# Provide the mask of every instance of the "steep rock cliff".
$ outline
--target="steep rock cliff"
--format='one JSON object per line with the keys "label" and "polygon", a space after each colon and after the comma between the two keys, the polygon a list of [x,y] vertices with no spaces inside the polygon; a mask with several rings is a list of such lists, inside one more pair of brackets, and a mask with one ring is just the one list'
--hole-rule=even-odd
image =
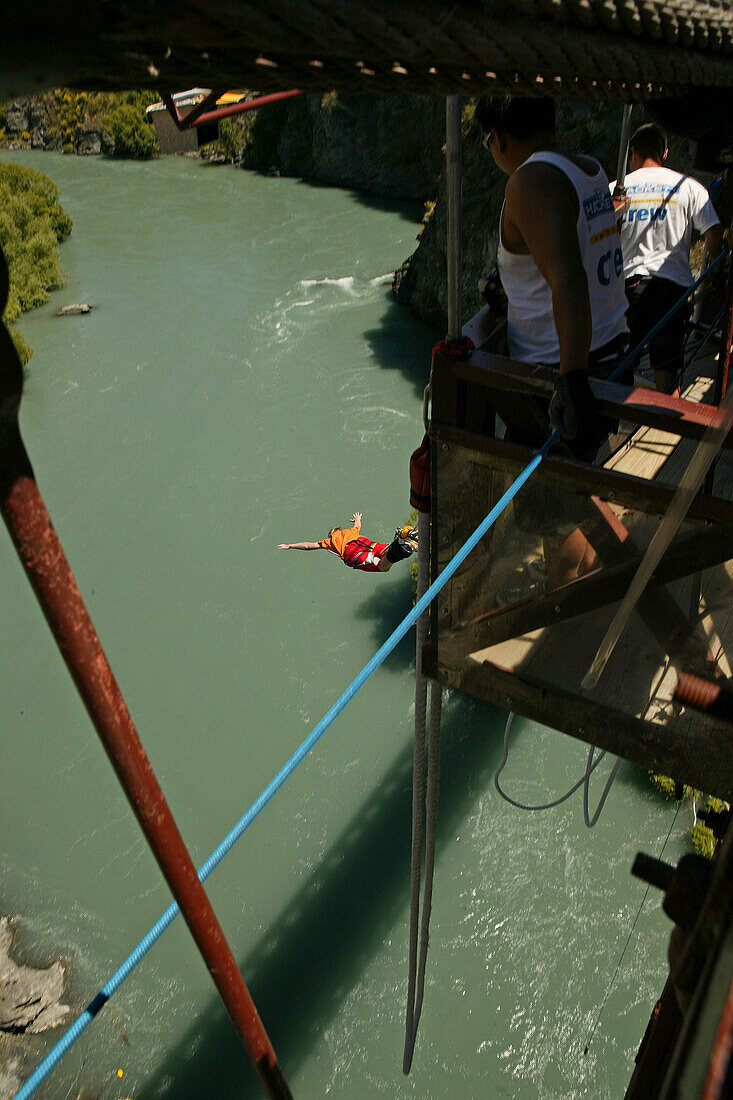
{"label": "steep rock cliff", "polygon": [[374,195],[402,199],[424,199],[435,193],[441,168],[444,133],[445,101],[438,97],[354,95],[331,93],[322,96],[308,95],[260,110],[253,124],[243,159],[244,166],[361,190]]}

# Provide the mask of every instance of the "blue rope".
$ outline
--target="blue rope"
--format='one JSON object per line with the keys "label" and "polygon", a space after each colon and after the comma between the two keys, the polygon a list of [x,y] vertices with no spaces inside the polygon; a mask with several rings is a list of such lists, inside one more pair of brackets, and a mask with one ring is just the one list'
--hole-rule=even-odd
{"label": "blue rope", "polygon": [[[199,879],[203,882],[211,873],[266,805],[283,785],[354,696],[395,648],[486,533],[562,435],[563,428],[559,426],[552,433],[540,449],[421,598],[351,683],[198,871]],[[62,1037],[53,1047],[14,1096],[14,1100],[27,1100],[56,1065],[171,923],[180,910],[174,901],[167,909]]]}
{"label": "blue rope", "polygon": [[614,381],[651,340],[681,307],[687,299],[712,271],[724,258],[728,253],[728,249],[724,247],[716,258],[691,286],[687,288],[679,299],[661,319],[652,328],[642,341],[623,358],[605,381]]}

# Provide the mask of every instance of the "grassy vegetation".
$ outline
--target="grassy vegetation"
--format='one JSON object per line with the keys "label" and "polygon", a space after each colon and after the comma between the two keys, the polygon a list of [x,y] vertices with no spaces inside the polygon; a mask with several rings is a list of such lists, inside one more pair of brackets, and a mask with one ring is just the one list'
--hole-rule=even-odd
{"label": "grassy vegetation", "polygon": [[[691,832],[692,843],[697,852],[709,858],[714,854],[716,841],[712,831],[705,823],[698,819],[692,827]],[[683,800],[698,804],[698,808],[720,812],[724,809],[724,804],[719,800],[685,785],[683,789]],[[648,773],[654,788],[668,800],[676,799],[678,794],[675,782],[671,778],[653,773]]]}
{"label": "grassy vegetation", "polygon": [[57,186],[42,172],[12,164],[0,165],[0,242],[9,266],[10,290],[4,320],[9,326],[23,365],[27,363],[33,351],[12,325],[21,314],[47,302],[51,291],[60,288],[66,280],[59,262],[58,246],[71,232],[72,222],[58,202],[59,194]]}
{"label": "grassy vegetation", "polygon": [[232,116],[222,119],[219,124],[219,138],[213,144],[213,151],[224,156],[229,163],[236,163],[241,160],[249,140],[249,134],[257,111]]}

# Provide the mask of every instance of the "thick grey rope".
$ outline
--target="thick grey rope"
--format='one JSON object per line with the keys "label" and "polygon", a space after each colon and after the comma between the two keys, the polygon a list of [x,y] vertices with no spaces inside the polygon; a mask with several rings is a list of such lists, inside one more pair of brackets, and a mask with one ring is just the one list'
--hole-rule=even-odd
{"label": "thick grey rope", "polygon": [[598,757],[594,759],[595,746],[590,746],[586,769],[583,775],[565,794],[549,802],[537,805],[528,805],[511,798],[500,786],[499,779],[508,759],[509,734],[515,716],[515,712],[509,712],[504,733],[503,755],[494,776],[494,784],[497,791],[504,800],[514,807],[528,811],[543,811],[560,805],[573,795],[580,787],[584,786],[584,822],[590,828],[594,827],[599,817],[621,763],[620,758],[615,761],[592,819],[589,813],[589,782],[591,774],[598,766],[606,754],[605,750],[601,751]]}
{"label": "thick grey rope", "polygon": [[442,685],[436,681],[431,681],[431,700],[429,726],[428,765],[426,791],[425,836],[426,858],[420,934],[420,947],[411,1054],[414,1047],[423,1001],[426,964],[429,939],[429,928],[431,912],[437,824],[437,811],[440,770],[440,753],[442,698]]}
{"label": "thick grey rope", "polygon": [[[425,791],[425,730],[427,703],[427,679],[422,668],[422,652],[427,634],[428,616],[427,610],[418,620],[416,626],[415,718],[413,772],[411,875],[410,888],[410,925],[405,1042],[403,1058],[403,1071],[406,1075],[411,1067],[415,1030],[415,1008],[419,915],[419,900]],[[430,513],[419,511],[418,516],[418,565],[417,600],[421,598],[429,585],[429,571]]]}

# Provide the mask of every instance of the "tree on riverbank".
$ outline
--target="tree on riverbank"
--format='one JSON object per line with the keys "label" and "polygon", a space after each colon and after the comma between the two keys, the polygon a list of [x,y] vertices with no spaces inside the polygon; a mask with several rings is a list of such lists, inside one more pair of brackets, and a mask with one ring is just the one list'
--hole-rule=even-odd
{"label": "tree on riverbank", "polygon": [[[50,178],[40,171],[12,164],[0,165],[0,241],[9,266],[10,290],[4,320],[7,325],[12,326],[21,314],[47,302],[51,291],[59,288],[65,283],[65,275],[59,263],[58,245],[70,235],[72,220],[58,202],[59,190]],[[17,330],[11,327],[10,331],[24,366],[30,358],[32,350]]]}

